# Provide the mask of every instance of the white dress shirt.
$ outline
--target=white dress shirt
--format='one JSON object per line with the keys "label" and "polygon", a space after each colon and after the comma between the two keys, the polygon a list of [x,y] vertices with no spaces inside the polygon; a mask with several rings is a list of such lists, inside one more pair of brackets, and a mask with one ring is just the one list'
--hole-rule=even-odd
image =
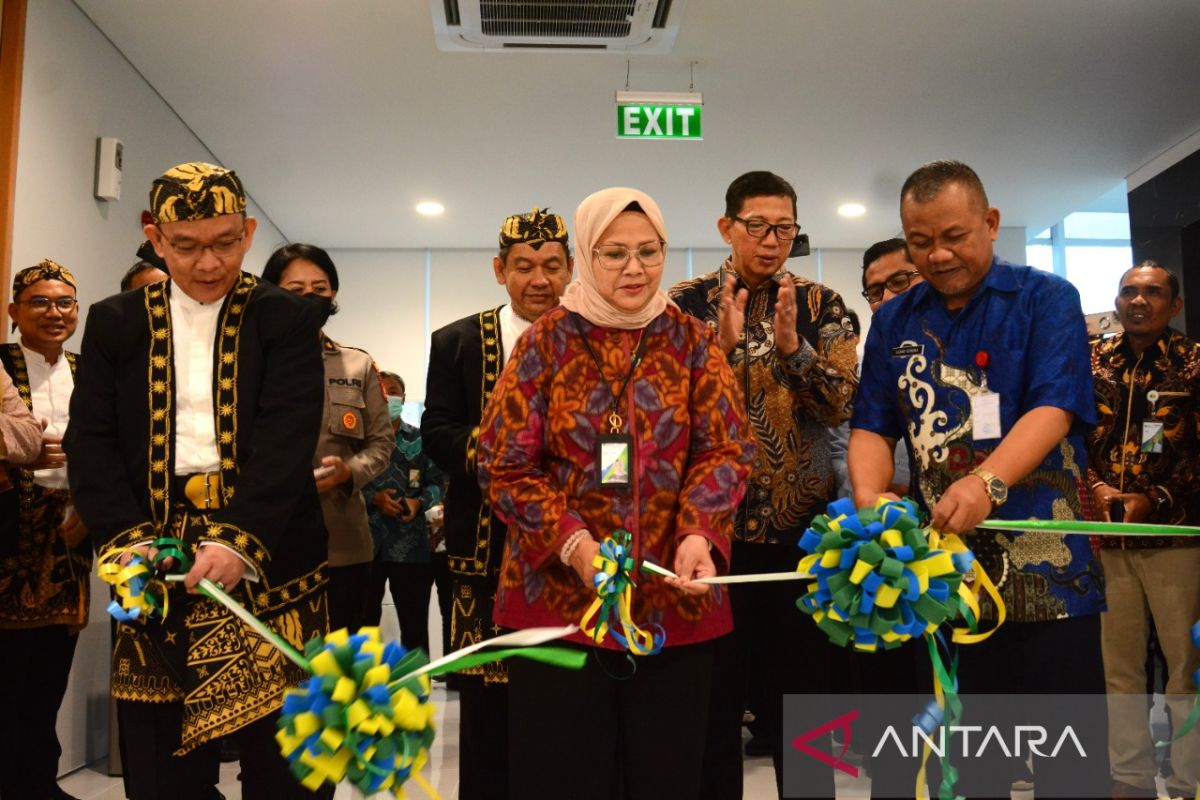
{"label": "white dress shirt", "polygon": [[502,307],[499,312],[499,321],[504,360],[505,366],[509,361],[513,350],[518,339],[533,323],[520,317],[514,312],[510,304]]}
{"label": "white dress shirt", "polygon": [[[45,419],[48,423],[43,435],[61,437],[65,433],[69,419],[69,405],[74,383],[69,364],[65,356],[61,355],[52,365],[39,353],[28,348],[21,341],[20,346],[23,353],[29,380],[33,416],[40,421]],[[68,488],[66,468],[35,470],[34,475],[35,484],[50,489],[60,490]]]}
{"label": "white dress shirt", "polygon": [[[172,353],[175,389],[174,475],[217,472],[221,464],[215,430],[213,382],[215,340],[223,299],[205,304],[188,296],[176,286],[171,286],[170,307],[172,331]],[[258,581],[257,570],[242,555],[218,542],[202,542],[201,546],[219,546],[235,554],[246,564],[245,580]]]}
{"label": "white dress shirt", "polygon": [[216,440],[213,391],[214,346],[222,301],[203,304],[188,296],[176,286],[171,286],[170,303],[175,391],[174,474],[179,475],[214,472],[220,468],[220,458]]}

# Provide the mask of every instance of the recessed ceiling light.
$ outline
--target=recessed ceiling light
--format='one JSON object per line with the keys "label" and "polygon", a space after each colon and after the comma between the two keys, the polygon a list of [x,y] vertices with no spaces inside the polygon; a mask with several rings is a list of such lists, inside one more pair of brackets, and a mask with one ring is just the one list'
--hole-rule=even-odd
{"label": "recessed ceiling light", "polygon": [[416,206],[417,213],[426,216],[438,216],[443,214],[445,210],[444,206],[440,203],[435,201],[421,201]]}
{"label": "recessed ceiling light", "polygon": [[866,211],[865,206],[859,203],[853,202],[846,203],[838,207],[837,211],[840,216],[847,218],[857,218],[863,216]]}

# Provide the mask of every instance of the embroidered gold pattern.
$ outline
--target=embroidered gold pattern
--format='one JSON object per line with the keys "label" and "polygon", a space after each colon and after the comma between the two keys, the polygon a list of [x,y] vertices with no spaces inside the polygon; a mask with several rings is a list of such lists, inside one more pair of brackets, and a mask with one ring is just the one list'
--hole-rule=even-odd
{"label": "embroidered gold pattern", "polygon": [[[484,367],[481,377],[481,408],[486,405],[495,386],[503,353],[499,332],[498,308],[481,312],[478,317],[481,333],[481,348]],[[491,507],[486,498],[481,501],[477,525],[478,534],[476,550],[473,556],[469,558],[452,556],[448,557],[448,566],[452,572],[464,575],[486,575],[489,562],[489,549],[491,545]],[[476,427],[468,441],[466,457],[468,471],[474,471],[477,452],[478,432]]]}
{"label": "embroidered gold pattern", "polygon": [[[15,628],[63,624],[75,631],[86,624],[88,613],[87,577],[91,567],[90,556],[68,549],[56,533],[57,521],[61,520],[70,499],[66,490],[51,490],[35,485],[33,470],[12,468],[17,486],[19,536],[5,548],[3,569],[0,573],[0,626]],[[16,342],[4,345],[15,388],[28,409],[33,410],[27,365],[20,345]],[[76,354],[64,352],[73,377],[77,367]]]}
{"label": "embroidered gold pattern", "polygon": [[257,277],[244,273],[230,295],[219,327],[220,333],[214,351],[221,354],[214,371],[214,406],[221,411],[215,417],[216,436],[221,463],[220,477],[223,497],[227,503],[232,498],[236,481],[237,399],[237,363],[236,354],[239,348],[241,324],[250,293],[257,284]]}
{"label": "embroidered gold pattern", "polygon": [[170,445],[173,416],[171,410],[173,373],[171,324],[166,286],[162,284],[155,284],[145,290],[144,300],[151,337],[148,364],[148,408],[150,420],[148,461],[151,465],[162,464],[162,469],[152,468],[148,474],[151,517],[156,528],[165,525],[170,507],[171,481],[170,471],[165,467],[171,463]]}

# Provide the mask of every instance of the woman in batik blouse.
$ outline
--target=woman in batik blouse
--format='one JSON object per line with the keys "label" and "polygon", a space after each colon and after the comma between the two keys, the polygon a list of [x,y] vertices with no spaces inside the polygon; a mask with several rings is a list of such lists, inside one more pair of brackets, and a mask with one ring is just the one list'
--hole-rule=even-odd
{"label": "woman in batik blouse", "polygon": [[630,620],[665,639],[657,655],[634,656],[619,642],[619,622],[603,638],[580,631],[566,641],[591,651],[581,671],[560,670],[519,659],[510,663],[510,795],[516,797],[625,798],[698,797],[714,639],[733,627],[728,597],[720,588],[696,580],[727,571],[733,514],[743,495],[754,447],[728,365],[706,326],[678,310],[660,290],[668,235],[653,199],[633,189],[611,188],[585,198],[575,215],[578,280],[567,288],[561,307],[544,314],[519,340],[481,421],[478,463],[481,483],[509,530],[495,609],[496,624],[515,629],[580,622],[598,595],[592,585],[601,541],[627,532],[635,565],[648,560],[673,571],[679,578],[665,578],[635,569]]}

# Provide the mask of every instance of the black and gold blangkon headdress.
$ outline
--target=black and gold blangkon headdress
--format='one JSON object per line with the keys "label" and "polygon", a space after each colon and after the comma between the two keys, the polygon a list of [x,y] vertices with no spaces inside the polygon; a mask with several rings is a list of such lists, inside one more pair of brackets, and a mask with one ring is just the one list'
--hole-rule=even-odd
{"label": "black and gold blangkon headdress", "polygon": [[14,301],[24,289],[41,280],[56,280],[64,282],[77,289],[76,281],[72,273],[65,267],[49,259],[44,259],[37,264],[21,270],[14,276],[12,297]]}
{"label": "black and gold blangkon headdress", "polygon": [[504,221],[499,234],[499,246],[502,250],[515,244],[522,243],[532,245],[535,249],[546,242],[557,242],[568,248],[568,234],[566,224],[561,216],[547,212],[535,207],[531,213],[510,216]]}
{"label": "black and gold blangkon headdress", "polygon": [[190,162],[174,166],[153,182],[150,194],[150,209],[156,223],[199,220],[226,215],[246,212],[246,198],[243,186],[236,173],[219,166],[200,162]]}

